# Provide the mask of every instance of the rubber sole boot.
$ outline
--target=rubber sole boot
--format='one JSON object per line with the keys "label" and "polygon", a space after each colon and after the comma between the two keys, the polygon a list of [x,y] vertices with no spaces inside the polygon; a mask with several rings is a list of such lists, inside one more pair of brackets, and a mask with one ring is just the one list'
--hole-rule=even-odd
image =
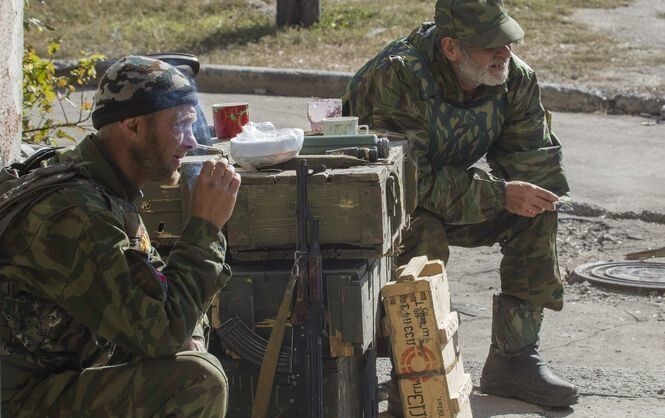
{"label": "rubber sole boot", "polygon": [[579,391],[576,386],[561,379],[552,372],[541,358],[535,346],[527,346],[520,352],[516,354],[504,354],[491,347],[480,378],[480,389],[483,393],[496,396],[519,399],[537,405],[553,407],[565,407],[577,403],[579,396]]}

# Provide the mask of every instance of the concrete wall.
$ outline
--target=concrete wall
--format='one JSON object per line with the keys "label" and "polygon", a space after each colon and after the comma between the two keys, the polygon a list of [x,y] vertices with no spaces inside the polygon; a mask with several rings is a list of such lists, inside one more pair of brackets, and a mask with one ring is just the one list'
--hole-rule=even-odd
{"label": "concrete wall", "polygon": [[18,156],[20,147],[21,129],[22,80],[23,26],[23,14],[24,0],[0,0],[0,167],[12,161]]}

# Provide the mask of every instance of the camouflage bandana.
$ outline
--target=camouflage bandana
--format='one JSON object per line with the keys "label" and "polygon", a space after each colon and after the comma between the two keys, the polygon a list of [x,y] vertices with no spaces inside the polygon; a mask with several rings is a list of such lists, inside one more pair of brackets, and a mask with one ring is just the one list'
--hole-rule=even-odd
{"label": "camouflage bandana", "polygon": [[435,20],[437,31],[441,37],[447,37],[458,38],[466,45],[479,48],[497,48],[518,41],[523,38],[524,32],[518,23],[507,14],[501,0],[437,0],[435,8]]}
{"label": "camouflage bandana", "polygon": [[198,101],[196,90],[187,77],[174,67],[162,61],[140,56],[127,56],[114,63],[106,72],[102,78],[95,96],[95,107],[92,115],[93,127],[98,129],[107,124],[127,118],[140,116],[184,104],[190,104],[195,105]]}

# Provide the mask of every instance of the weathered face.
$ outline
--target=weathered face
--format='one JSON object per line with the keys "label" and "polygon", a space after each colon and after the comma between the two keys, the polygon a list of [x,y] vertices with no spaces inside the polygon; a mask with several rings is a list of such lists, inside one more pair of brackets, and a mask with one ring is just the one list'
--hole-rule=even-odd
{"label": "weathered face", "polygon": [[192,127],[196,119],[196,113],[193,105],[184,105],[167,109],[145,116],[143,121],[148,125],[146,130],[147,134],[134,150],[133,155],[135,161],[141,168],[143,176],[147,181],[153,181],[171,185],[176,184],[179,178],[179,172],[177,171],[181,164],[181,160],[187,152],[196,148],[197,143],[193,133]]}
{"label": "weathered face", "polygon": [[508,65],[511,54],[512,45],[510,44],[496,48],[488,48],[482,49],[470,48],[459,44],[461,52],[461,56],[458,62],[458,69],[459,75],[465,84],[478,85],[482,84],[491,86],[503,84],[507,80],[509,69]]}

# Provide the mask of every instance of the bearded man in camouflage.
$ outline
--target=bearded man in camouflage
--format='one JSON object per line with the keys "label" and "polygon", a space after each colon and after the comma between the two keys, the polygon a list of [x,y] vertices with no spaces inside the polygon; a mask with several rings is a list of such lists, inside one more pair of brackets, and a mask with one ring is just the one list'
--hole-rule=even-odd
{"label": "bearded man in camouflage", "polygon": [[[395,40],[357,72],[344,94],[345,113],[359,116],[361,122],[375,129],[399,132],[406,136],[418,168],[418,207],[412,215],[412,223],[404,238],[405,252],[399,261],[403,265],[412,257],[422,255],[447,261],[449,257],[448,245],[470,247],[500,245],[503,256],[500,267],[501,291],[494,296],[491,345],[480,381],[480,388],[484,393],[517,398],[540,405],[566,406],[577,402],[579,389],[555,376],[542,361],[537,349],[544,308],[560,311],[563,305],[563,292],[556,252],[557,213],[554,204],[569,191],[561,161],[560,143],[550,129],[549,115],[541,106],[539,86],[534,71],[512,52],[512,44],[522,39],[524,32],[517,22],[508,16],[501,0],[437,0],[435,8],[435,22],[422,24],[406,38]],[[489,171],[473,166],[483,155],[487,160]]]}
{"label": "bearded man in camouflage", "polygon": [[192,132],[197,96],[195,89],[179,71],[164,62],[131,55],[113,64],[102,78],[96,95],[92,121],[98,133],[87,136],[78,146],[60,153],[55,162],[72,164],[80,168],[82,180],[45,196],[5,231],[0,248],[0,270],[2,305],[0,354],[2,363],[2,417],[74,416],[79,417],[223,417],[226,413],[228,384],[218,359],[206,352],[195,331],[215,295],[231,276],[225,261],[226,242],[220,230],[232,213],[241,179],[225,159],[205,162],[193,191],[190,216],[165,265],[151,244],[134,202],[147,182],[176,183],[182,157],[198,146]]}

